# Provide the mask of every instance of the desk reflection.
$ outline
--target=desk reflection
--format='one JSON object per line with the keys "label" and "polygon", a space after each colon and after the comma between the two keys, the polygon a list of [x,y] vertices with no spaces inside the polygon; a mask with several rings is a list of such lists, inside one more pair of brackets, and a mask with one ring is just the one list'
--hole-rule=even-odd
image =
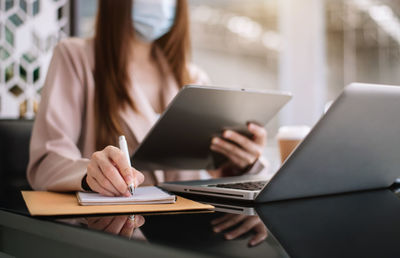
{"label": "desk reflection", "polygon": [[120,216],[100,217],[90,217],[86,219],[88,228],[116,235],[119,235],[130,239],[133,237],[135,230],[141,227],[145,222],[144,216],[138,215],[131,215],[129,216],[124,215]]}
{"label": "desk reflection", "polygon": [[[240,237],[249,238],[248,245],[251,246],[256,246],[266,239],[268,235],[266,227],[258,215],[226,214],[217,213],[217,217],[213,216],[206,219],[211,227],[205,227],[210,234],[219,235],[223,235],[225,240],[234,240],[240,238]],[[87,228],[136,240],[147,240],[140,229],[145,223],[145,218],[141,215],[118,215],[114,216],[108,216],[64,219],[60,219],[57,221],[74,225],[86,226]],[[191,231],[196,231],[196,225],[200,220],[195,220],[190,228]],[[182,229],[178,224],[175,229]],[[167,216],[165,215],[157,215],[160,216]]]}
{"label": "desk reflection", "polygon": [[256,211],[272,233],[291,257],[390,257],[400,257],[400,199],[394,193],[387,189],[314,198],[271,203],[260,206]]}
{"label": "desk reflection", "polygon": [[268,230],[259,216],[255,215],[234,214],[222,212],[200,213],[156,214],[135,215],[134,223],[130,220],[131,216],[126,215],[106,216],[98,217],[89,216],[84,218],[66,219],[57,220],[60,222],[66,223],[99,231],[134,240],[144,240],[151,244],[159,244],[172,247],[177,247],[196,252],[209,254],[218,256],[241,257],[245,256],[254,257],[287,257],[287,254],[273,236]]}
{"label": "desk reflection", "polygon": [[57,219],[58,222],[64,223],[76,226],[83,227],[94,230],[135,240],[139,240],[146,241],[147,239],[143,234],[140,229],[145,223],[145,218],[141,215],[116,215],[114,216],[96,216],[73,218],[69,218]]}
{"label": "desk reflection", "polygon": [[248,242],[249,246],[254,246],[259,244],[266,239],[268,235],[266,227],[262,221],[258,216],[250,216],[235,214],[227,214],[212,220],[211,223],[213,227],[214,232],[218,233],[227,230],[224,234],[225,239],[232,240],[237,238],[249,232],[253,234]]}

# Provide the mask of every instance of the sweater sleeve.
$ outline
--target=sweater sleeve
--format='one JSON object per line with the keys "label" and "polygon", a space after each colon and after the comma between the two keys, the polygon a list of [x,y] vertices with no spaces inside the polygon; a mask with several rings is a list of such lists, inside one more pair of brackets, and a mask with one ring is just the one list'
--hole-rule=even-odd
{"label": "sweater sleeve", "polygon": [[65,191],[72,191],[81,190],[81,180],[85,173],[89,160],[82,157],[81,152],[78,147],[78,143],[81,133],[85,96],[83,77],[80,73],[77,54],[70,47],[68,41],[57,44],[55,48],[46,79],[42,92],[40,107],[36,117],[32,133],[30,145],[30,158],[27,173],[28,180],[33,189],[40,190]]}

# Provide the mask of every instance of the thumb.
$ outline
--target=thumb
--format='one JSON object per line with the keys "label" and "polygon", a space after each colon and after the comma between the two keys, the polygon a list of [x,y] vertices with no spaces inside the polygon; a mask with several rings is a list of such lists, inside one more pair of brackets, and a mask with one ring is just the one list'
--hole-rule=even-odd
{"label": "thumb", "polygon": [[142,173],[134,168],[131,168],[131,172],[133,177],[133,181],[135,185],[135,187],[136,187],[143,183],[145,178],[143,174],[144,173]]}

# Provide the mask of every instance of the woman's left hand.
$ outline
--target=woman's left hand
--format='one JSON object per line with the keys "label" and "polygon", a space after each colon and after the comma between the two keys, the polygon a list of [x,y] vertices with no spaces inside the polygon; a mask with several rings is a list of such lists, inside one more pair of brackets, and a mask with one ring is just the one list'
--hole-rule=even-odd
{"label": "woman's left hand", "polygon": [[231,228],[237,227],[224,233],[225,239],[232,240],[237,238],[253,230],[254,234],[251,238],[248,243],[251,246],[255,246],[259,244],[266,239],[268,235],[266,227],[262,221],[258,216],[251,216],[235,214],[227,214],[214,220],[210,221],[213,226],[213,231],[217,233],[224,231]]}
{"label": "woman's left hand", "polygon": [[[257,125],[253,123],[249,123],[247,127],[249,131],[253,134],[252,140],[245,136],[231,130],[227,130],[222,134],[223,138],[215,137],[212,139],[211,150],[215,151],[224,155],[235,165],[241,169],[243,169],[255,163],[255,162],[262,154],[266,144],[267,133],[264,127]],[[223,139],[229,140],[232,142],[237,143],[235,144],[231,143]]]}

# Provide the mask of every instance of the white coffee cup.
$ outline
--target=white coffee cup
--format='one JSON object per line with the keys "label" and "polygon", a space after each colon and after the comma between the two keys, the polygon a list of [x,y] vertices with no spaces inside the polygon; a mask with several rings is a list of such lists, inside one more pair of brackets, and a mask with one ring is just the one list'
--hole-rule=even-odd
{"label": "white coffee cup", "polygon": [[284,126],[280,127],[277,136],[278,143],[280,152],[281,162],[283,163],[287,158],[293,151],[297,146],[307,135],[310,131],[310,127],[308,126],[300,125],[302,126]]}

